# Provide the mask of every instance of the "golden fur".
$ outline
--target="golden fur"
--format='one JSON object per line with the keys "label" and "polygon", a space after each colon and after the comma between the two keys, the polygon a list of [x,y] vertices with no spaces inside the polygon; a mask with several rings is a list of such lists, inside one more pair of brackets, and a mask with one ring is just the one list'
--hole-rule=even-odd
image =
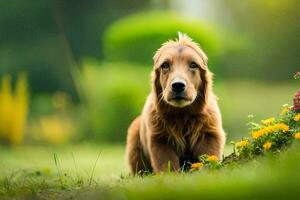
{"label": "golden fur", "polygon": [[[169,162],[171,164],[172,170],[176,171],[183,167],[189,162],[194,162],[198,161],[198,157],[203,154],[215,155],[221,158],[225,141],[225,134],[223,130],[221,116],[217,102],[217,99],[212,90],[212,75],[207,66],[207,58],[205,54],[197,44],[190,39],[187,35],[179,34],[179,39],[174,41],[169,41],[163,44],[153,57],[154,61],[154,65],[152,75],[152,89],[148,97],[141,115],[133,121],[128,130],[126,153],[127,160],[132,174],[140,173],[147,171],[158,173],[167,170]],[[182,99],[178,99],[174,98],[174,93],[171,86],[175,79],[183,80],[186,85]]]}

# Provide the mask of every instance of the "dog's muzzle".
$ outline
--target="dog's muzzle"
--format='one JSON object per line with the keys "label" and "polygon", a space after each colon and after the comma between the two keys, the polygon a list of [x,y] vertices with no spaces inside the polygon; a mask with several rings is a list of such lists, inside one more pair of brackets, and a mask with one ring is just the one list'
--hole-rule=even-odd
{"label": "dog's muzzle", "polygon": [[185,90],[186,86],[186,82],[184,80],[176,78],[176,79],[173,80],[171,84],[172,90],[172,91],[174,94],[175,99],[178,98],[183,98],[183,93]]}

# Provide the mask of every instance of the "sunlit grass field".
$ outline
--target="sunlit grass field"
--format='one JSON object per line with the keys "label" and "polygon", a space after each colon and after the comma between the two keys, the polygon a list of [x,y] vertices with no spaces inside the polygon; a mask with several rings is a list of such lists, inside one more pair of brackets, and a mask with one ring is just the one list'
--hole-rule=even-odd
{"label": "sunlit grass field", "polygon": [[[83,177],[90,177],[93,169],[95,167],[93,178],[97,179],[97,177],[106,179],[117,178],[122,174],[127,173],[127,169],[124,163],[125,160],[124,153],[125,146],[123,145],[79,144],[81,145],[70,145],[58,147],[44,146],[26,146],[7,148],[2,147],[0,151],[0,156],[1,176],[13,173],[19,174],[23,171],[32,172],[38,171],[42,173],[49,174],[56,173],[58,169],[55,163],[54,155],[57,155],[58,161],[62,171],[67,171],[69,175],[79,175]],[[98,157],[99,157],[97,164],[96,162]]]}
{"label": "sunlit grass field", "polygon": [[[0,157],[1,157],[0,199],[24,198],[29,199],[90,199],[185,199],[189,198],[220,199],[290,199],[298,197],[300,182],[300,143],[297,141],[292,148],[278,156],[274,157],[267,155],[251,162],[215,171],[205,170],[194,173],[177,174],[167,173],[163,175],[140,177],[130,177],[123,160],[124,149],[123,145],[74,145],[60,148],[46,147],[22,147],[10,149],[1,149]],[[58,157],[60,163],[55,163],[54,154]]]}
{"label": "sunlit grass field", "polygon": [[[13,199],[17,198],[34,199],[181,199],[231,199],[235,198],[244,199],[296,199],[300,194],[299,188],[300,184],[300,145],[298,141],[290,150],[278,156],[274,157],[267,155],[251,162],[215,171],[202,170],[201,172],[180,174],[167,173],[163,175],[142,177],[129,177],[124,157],[124,144],[93,144],[89,143],[57,146],[36,145],[38,146],[27,145],[12,147],[0,146],[0,199]],[[218,96],[224,120],[224,127],[231,127],[226,130],[229,138],[225,151],[226,156],[233,150],[229,139],[245,137],[248,133],[246,125],[248,114],[253,114],[257,121],[266,117],[274,116],[280,112],[282,103],[291,103],[292,96],[298,89],[299,85],[288,83],[255,83],[236,81],[222,83],[216,82],[215,91]]]}
{"label": "sunlit grass field", "polygon": [[103,185],[107,186],[116,184],[120,178],[128,174],[128,171],[125,164],[124,153],[124,145],[108,145],[83,144],[79,145],[73,145],[57,147],[45,146],[25,146],[8,148],[0,147],[0,163],[1,169],[0,180],[0,197],[11,197],[27,195],[37,195],[42,198],[47,198],[52,199],[54,194],[60,196],[60,193],[68,193],[63,197],[73,196],[77,190],[89,191],[96,187]]}

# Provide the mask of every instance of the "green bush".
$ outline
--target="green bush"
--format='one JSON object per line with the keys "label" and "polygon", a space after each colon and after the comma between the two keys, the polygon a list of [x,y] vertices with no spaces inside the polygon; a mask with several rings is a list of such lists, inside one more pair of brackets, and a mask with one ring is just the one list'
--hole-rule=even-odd
{"label": "green bush", "polygon": [[85,62],[78,79],[83,99],[82,103],[83,105],[80,113],[83,131],[81,131],[86,139],[92,139],[96,142],[124,142],[127,133],[127,129],[130,123],[135,117],[139,115],[143,106],[146,96],[150,89],[150,68],[138,67],[122,63],[107,63],[97,64],[89,62]]}
{"label": "green bush", "polygon": [[103,50],[105,58],[109,60],[122,60],[144,64],[148,65],[152,63],[152,58],[155,52],[161,45],[163,43],[170,39],[176,39],[179,31],[187,34],[201,45],[201,46],[208,55],[211,64],[214,65],[215,62],[218,56],[222,51],[217,32],[212,26],[195,21],[188,20],[175,14],[169,13],[151,12],[153,13],[142,13],[123,18],[114,23],[105,31],[103,39]]}

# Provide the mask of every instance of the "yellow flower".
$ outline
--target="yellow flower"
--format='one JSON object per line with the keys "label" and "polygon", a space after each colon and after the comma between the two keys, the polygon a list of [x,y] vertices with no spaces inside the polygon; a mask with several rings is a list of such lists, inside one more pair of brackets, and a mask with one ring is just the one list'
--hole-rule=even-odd
{"label": "yellow flower", "polygon": [[241,140],[241,141],[237,143],[237,148],[241,148],[245,147],[249,145],[249,141],[247,140]]}
{"label": "yellow flower", "polygon": [[279,123],[281,124],[277,124],[275,128],[276,129],[284,131],[282,132],[287,132],[289,130],[289,126],[283,123]]}
{"label": "yellow flower", "polygon": [[191,166],[191,170],[198,170],[202,168],[203,167],[203,163],[199,162],[195,162],[197,163],[193,163]]}
{"label": "yellow flower", "polygon": [[281,116],[285,115],[290,111],[291,107],[290,108],[288,104],[285,104],[282,106],[283,108],[280,114]]}
{"label": "yellow flower", "polygon": [[300,113],[298,114],[294,117],[294,119],[295,121],[299,121],[300,119]]}
{"label": "yellow flower", "polygon": [[272,144],[271,142],[267,141],[263,146],[264,150],[269,150],[271,148]]}
{"label": "yellow flower", "polygon": [[296,132],[298,133],[295,133],[294,138],[296,139],[300,139],[300,132]]}
{"label": "yellow flower", "polygon": [[261,120],[261,123],[267,126],[268,125],[273,124],[275,120],[275,119],[273,116],[272,118],[264,119],[266,120]]}
{"label": "yellow flower", "polygon": [[218,159],[218,157],[214,155],[210,155],[212,156],[208,156],[207,159],[208,161],[212,162],[213,161],[217,161]]}
{"label": "yellow flower", "polygon": [[278,123],[280,124],[276,124],[271,126],[264,127],[252,133],[252,138],[255,139],[256,139],[266,134],[272,133],[276,131],[280,131],[287,132],[289,130],[289,126],[283,123]]}
{"label": "yellow flower", "polygon": [[264,135],[264,131],[261,129],[252,133],[252,137],[253,139],[257,139],[263,135]]}

